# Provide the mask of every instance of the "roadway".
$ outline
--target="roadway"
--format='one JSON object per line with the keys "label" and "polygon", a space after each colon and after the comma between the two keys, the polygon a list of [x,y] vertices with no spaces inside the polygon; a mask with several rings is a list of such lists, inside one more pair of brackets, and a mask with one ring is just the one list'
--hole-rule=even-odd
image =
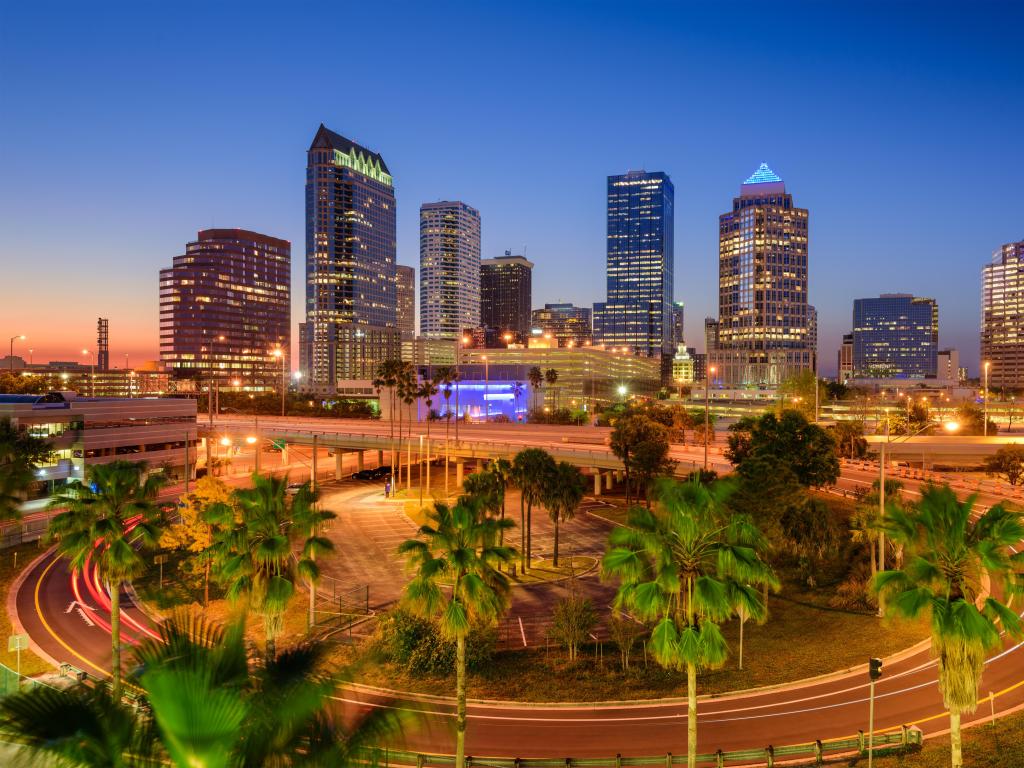
{"label": "roadway", "polygon": [[[511,702],[472,702],[469,708],[468,750],[470,754],[533,757],[609,757],[619,753],[636,755],[685,752],[685,701],[665,700],[629,703],[524,705]],[[866,727],[868,682],[864,669],[777,688],[702,699],[699,710],[700,752],[753,748],[849,736]],[[88,572],[77,582],[50,554],[31,566],[14,597],[17,618],[42,653],[98,674],[109,668],[109,598]],[[936,666],[925,646],[885,661],[885,675],[877,686],[876,725],[880,730],[915,724],[929,736],[944,732],[949,726],[937,686]],[[439,698],[402,695],[398,704],[392,694],[355,687],[338,693],[339,704],[348,708],[395,707],[420,713],[395,746],[435,753],[451,751],[454,723],[452,702]],[[966,725],[1024,706],[1024,658],[1021,644],[1009,643],[987,661],[981,688],[983,697],[994,692],[990,710],[986,700]],[[500,428],[493,424],[478,431],[495,430],[503,443],[513,438],[530,445],[560,444],[567,428],[539,428],[535,434],[518,425]],[[870,484],[877,474],[867,465],[846,465],[838,488],[848,493]],[[126,594],[126,642],[130,645],[153,629]],[[690,462],[703,454],[700,446],[676,446],[672,454]],[[366,486],[338,485],[346,501],[368,493]],[[561,681],[552,681],[552,701],[571,697]],[[909,495],[917,495],[921,480],[903,479]],[[1002,498],[985,490],[978,501],[982,507]],[[386,536],[403,536],[403,530],[384,530]]]}

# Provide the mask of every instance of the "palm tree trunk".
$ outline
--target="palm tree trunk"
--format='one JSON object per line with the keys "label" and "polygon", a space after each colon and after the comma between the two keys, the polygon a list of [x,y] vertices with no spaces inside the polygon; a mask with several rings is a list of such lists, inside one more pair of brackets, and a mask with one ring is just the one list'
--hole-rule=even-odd
{"label": "palm tree trunk", "polygon": [[523,495],[521,492],[520,526],[521,536],[520,558],[521,564],[521,570],[524,574],[527,570],[526,559],[526,536],[525,513],[525,504]]}
{"label": "palm tree trunk", "polygon": [[465,761],[466,702],[467,697],[466,686],[466,639],[464,634],[460,633],[457,638],[457,704],[456,737],[456,759],[455,764],[456,768],[463,768]]}
{"label": "palm tree trunk", "polygon": [[526,567],[524,571],[529,567],[532,562],[532,503],[527,503],[526,528]]}
{"label": "palm tree trunk", "polygon": [[963,764],[962,757],[961,723],[961,716],[959,712],[954,712],[951,708],[950,717],[951,764],[952,768],[962,768]]}
{"label": "palm tree trunk", "polygon": [[273,618],[268,614],[264,615],[265,643],[265,654],[268,661],[274,659],[276,652],[276,641],[274,623]]}
{"label": "palm tree trunk", "polygon": [[692,663],[687,663],[687,723],[688,727],[687,742],[687,768],[696,768],[697,744],[697,704],[696,681],[696,665]]}
{"label": "palm tree trunk", "polygon": [[209,604],[209,588],[211,564],[208,556],[204,566],[204,586],[203,607],[206,608]]}
{"label": "palm tree trunk", "polygon": [[556,569],[558,567],[559,551],[559,521],[556,515],[554,522],[554,551],[553,564]]}
{"label": "palm tree trunk", "polygon": [[310,579],[309,588],[309,610],[307,622],[307,634],[311,636],[315,623],[315,611],[316,589],[316,583]]}
{"label": "palm tree trunk", "polygon": [[119,600],[121,583],[117,582],[110,585],[110,602],[112,649],[112,695],[115,700],[119,700],[121,695],[121,650],[120,607]]}

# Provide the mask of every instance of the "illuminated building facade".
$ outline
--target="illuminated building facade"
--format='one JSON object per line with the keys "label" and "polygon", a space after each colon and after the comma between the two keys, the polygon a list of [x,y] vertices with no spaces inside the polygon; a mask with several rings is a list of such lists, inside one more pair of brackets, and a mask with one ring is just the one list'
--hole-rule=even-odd
{"label": "illuminated building facade", "polygon": [[607,181],[607,220],[606,301],[594,304],[594,342],[611,346],[626,346],[636,353],[646,356],[671,355],[674,350],[672,328],[674,253],[674,187],[668,175],[661,172],[631,171],[624,175],[610,176]]}
{"label": "illuminated building facade", "polygon": [[532,300],[532,271],[534,264],[521,255],[514,255],[507,250],[504,256],[482,260],[480,268],[480,325],[496,331],[503,344],[505,334],[511,334],[514,343],[525,343],[530,331]]}
{"label": "illuminated building facade", "polygon": [[676,349],[680,345],[685,343],[685,314],[683,302],[673,302],[671,312],[671,343]]}
{"label": "illuminated building facade", "polygon": [[578,307],[570,303],[545,304],[543,309],[532,310],[531,332],[539,330],[542,335],[550,334],[559,346],[579,346],[592,343],[592,310],[588,307]]}
{"label": "illuminated building facade", "polygon": [[1024,240],[1002,245],[993,255],[991,262],[982,268],[981,361],[990,363],[989,374],[989,385],[999,387],[1024,387]]}
{"label": "illuminated building facade", "polygon": [[415,282],[415,268],[403,265],[396,265],[396,322],[403,341],[415,337],[416,315]]}
{"label": "illuminated building facade", "polygon": [[420,334],[426,338],[455,339],[464,327],[476,326],[480,323],[481,301],[480,271],[481,259],[481,220],[477,210],[458,200],[423,204],[420,209]]}
{"label": "illuminated building facade", "polygon": [[290,279],[291,249],[288,241],[241,229],[211,229],[198,232],[198,239],[187,244],[184,255],[174,257],[171,267],[160,271],[160,359],[172,377],[207,381],[240,379],[249,387],[276,388],[281,376],[281,358],[271,354],[277,348],[286,356],[290,347]]}
{"label": "illuminated building facade", "polygon": [[839,383],[846,384],[853,376],[853,334],[843,334],[842,342],[837,355],[837,379]]}
{"label": "illuminated building facade", "polygon": [[392,176],[382,157],[321,125],[307,153],[306,204],[306,321],[300,328],[300,356],[305,383],[322,392],[330,392],[339,381],[372,378],[380,362],[400,356],[400,335],[397,323],[396,248],[396,207]]}
{"label": "illuminated building facade", "polygon": [[938,334],[938,307],[935,299],[915,297],[909,294],[884,294],[876,298],[855,299],[853,307],[853,378],[894,379],[919,379],[935,377],[937,372]]}
{"label": "illuminated building facade", "polygon": [[814,317],[808,302],[808,210],[794,207],[792,195],[787,193],[784,182],[764,163],[743,183],[731,211],[719,217],[720,254],[719,315],[713,326],[714,344],[708,346],[708,365],[716,368],[715,383],[728,388],[774,388],[789,375],[814,367]]}

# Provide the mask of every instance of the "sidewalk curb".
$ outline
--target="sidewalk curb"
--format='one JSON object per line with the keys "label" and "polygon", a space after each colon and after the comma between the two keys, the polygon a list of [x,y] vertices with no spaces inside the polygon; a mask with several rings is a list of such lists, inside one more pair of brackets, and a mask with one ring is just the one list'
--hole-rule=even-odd
{"label": "sidewalk curb", "polygon": [[[24,567],[12,583],[7,596],[7,612],[13,628],[17,634],[28,634],[20,620],[17,610],[17,597],[27,579],[29,572],[45,559],[55,550],[57,546],[51,546],[41,554]],[[61,663],[42,649],[29,634],[30,650],[43,660],[51,664],[56,668],[60,667]]]}

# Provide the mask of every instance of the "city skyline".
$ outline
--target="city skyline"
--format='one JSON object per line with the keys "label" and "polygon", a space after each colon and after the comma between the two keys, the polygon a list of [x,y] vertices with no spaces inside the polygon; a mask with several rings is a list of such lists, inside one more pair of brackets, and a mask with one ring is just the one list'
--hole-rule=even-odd
{"label": "city skyline", "polygon": [[[820,372],[831,375],[852,298],[894,291],[933,296],[944,308],[940,347],[957,347],[973,375],[978,372],[980,268],[995,249],[1024,235],[1015,196],[1021,148],[1011,137],[1022,110],[1020,66],[991,38],[993,8],[983,9],[966,21],[941,6],[923,26],[908,9],[890,9],[884,30],[839,9],[810,9],[794,31],[760,13],[715,32],[720,17],[708,10],[650,8],[620,20],[625,31],[663,30],[665,41],[686,42],[664,66],[679,88],[663,96],[658,120],[644,125],[601,111],[601,46],[613,37],[612,9],[597,5],[579,26],[579,39],[567,43],[580,60],[540,85],[530,73],[563,58],[564,31],[579,20],[563,9],[526,8],[520,22],[491,9],[470,22],[480,30],[510,40],[530,24],[536,56],[514,72],[489,57],[471,77],[503,83],[500,97],[485,89],[442,120],[423,120],[414,132],[401,116],[426,104],[403,83],[407,70],[388,67],[367,83],[400,105],[343,105],[301,85],[301,69],[276,56],[205,79],[204,63],[236,50],[234,43],[171,72],[179,38],[191,35],[184,19],[160,16],[155,39],[132,40],[125,30],[149,17],[141,9],[118,19],[116,9],[70,10],[48,25],[46,39],[39,38],[31,8],[6,11],[3,62],[19,74],[3,85],[12,110],[0,126],[3,146],[20,148],[4,157],[0,225],[10,282],[27,288],[1,302],[0,326],[29,337],[14,350],[37,359],[71,359],[94,342],[95,317],[110,317],[111,363],[158,358],[158,303],[152,277],[196,230],[213,226],[271,232],[296,244],[303,241],[301,177],[295,172],[310,133],[321,121],[384,154],[398,177],[398,263],[417,264],[419,204],[444,198],[472,200],[488,221],[480,255],[493,258],[510,245],[536,263],[533,309],[560,300],[586,306],[602,298],[603,178],[624,168],[663,169],[677,184],[675,300],[687,303],[693,323],[688,343],[701,348],[695,322],[715,313],[715,218],[720,200],[731,198],[734,181],[765,160],[800,193],[801,204],[815,211],[811,300],[821,315]],[[737,74],[768,50],[784,50],[784,64],[815,108],[796,107],[785,136],[729,128],[732,106],[696,127],[686,118],[715,104],[710,81]],[[278,117],[238,132],[236,115],[220,106],[215,94],[230,81],[246,95],[258,87],[289,96]],[[67,186],[89,190],[86,204],[60,213],[66,226],[53,228],[44,179],[58,174]],[[76,126],[74,148],[57,160],[41,149],[59,122]],[[132,108],[98,116],[94,100],[116,100],[135,82],[155,82],[152,93],[133,88]],[[289,31],[301,21],[260,8],[251,23]],[[466,122],[464,110],[507,107],[508,121]],[[139,59],[134,72],[121,78],[125,59],[103,51],[111,34],[123,41],[120,55]],[[44,284],[50,301],[40,302],[42,263],[77,279]],[[391,30],[403,40],[427,22],[412,11]],[[104,21],[92,42],[74,35],[84,19]],[[129,180],[140,152],[147,153],[150,180]],[[30,50],[41,45],[62,49],[45,63],[30,59]],[[537,169],[559,168],[559,184],[537,185]],[[293,291],[292,336],[303,317],[301,292]],[[198,122],[169,119],[194,99]],[[573,110],[556,99],[570,82],[577,84]],[[957,179],[939,196],[926,182],[937,177]],[[538,123],[536,111],[517,112],[529,99],[551,115]],[[761,106],[765,120],[783,109],[769,100]],[[829,46],[844,50],[845,57],[818,60]],[[301,259],[294,259],[292,283],[302,285]],[[210,23],[227,22],[226,12],[212,9]],[[456,56],[470,57],[477,43],[466,42]],[[58,115],[47,108],[54,97],[63,101]],[[69,73],[68,54],[84,65]],[[1012,28],[1002,9],[998,29]],[[638,98],[654,92],[636,84]],[[900,33],[913,20],[914,35]],[[981,119],[999,110],[1000,121]]]}

